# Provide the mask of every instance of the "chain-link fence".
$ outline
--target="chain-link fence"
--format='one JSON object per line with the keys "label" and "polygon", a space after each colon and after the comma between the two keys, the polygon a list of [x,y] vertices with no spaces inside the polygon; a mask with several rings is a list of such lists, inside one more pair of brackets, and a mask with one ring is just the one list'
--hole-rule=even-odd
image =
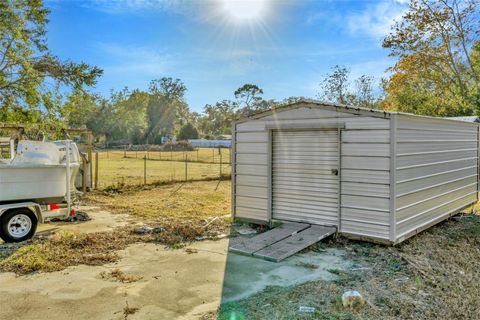
{"label": "chain-link fence", "polygon": [[134,185],[174,182],[229,179],[231,171],[231,153],[229,148],[200,148],[193,151],[138,151],[116,150],[105,150],[99,151],[94,158],[94,187],[101,189],[111,186]]}

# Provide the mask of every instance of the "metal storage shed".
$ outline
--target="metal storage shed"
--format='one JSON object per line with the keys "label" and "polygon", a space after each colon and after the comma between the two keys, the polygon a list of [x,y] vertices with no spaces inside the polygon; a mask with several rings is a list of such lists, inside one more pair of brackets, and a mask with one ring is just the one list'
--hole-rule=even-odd
{"label": "metal storage shed", "polygon": [[237,121],[233,126],[232,213],[235,218],[257,223],[271,223],[276,220],[305,222],[313,224],[335,226],[338,232],[351,237],[386,243],[397,243],[455,214],[478,200],[479,124],[394,112],[328,104],[311,100],[304,100]]}

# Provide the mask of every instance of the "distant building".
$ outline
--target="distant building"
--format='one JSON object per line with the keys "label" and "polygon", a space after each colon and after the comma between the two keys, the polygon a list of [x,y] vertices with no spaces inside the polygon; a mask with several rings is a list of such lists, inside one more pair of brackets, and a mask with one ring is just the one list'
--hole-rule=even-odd
{"label": "distant building", "polygon": [[192,146],[192,147],[199,148],[218,148],[216,147],[230,148],[231,146],[231,140],[217,140],[197,139],[190,139],[189,142]]}

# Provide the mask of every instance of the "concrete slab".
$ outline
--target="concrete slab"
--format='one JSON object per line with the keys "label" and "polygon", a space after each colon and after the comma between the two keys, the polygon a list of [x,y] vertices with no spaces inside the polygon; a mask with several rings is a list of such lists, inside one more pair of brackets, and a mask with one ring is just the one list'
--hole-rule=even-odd
{"label": "concrete slab", "polygon": [[[81,320],[104,319],[124,320],[126,317],[123,312],[125,307],[138,308],[137,312],[128,316],[128,320],[143,319],[196,319],[207,312],[216,310],[220,304],[227,254],[227,240],[194,243],[190,247],[198,253],[190,254],[183,249],[171,250],[155,244],[135,244],[120,252],[122,258],[119,262],[102,266],[87,266],[83,265],[70,267],[62,271],[49,273],[36,273],[25,276],[17,276],[12,273],[0,273],[0,319],[20,319],[24,320],[43,319],[77,319]],[[102,271],[110,271],[117,268],[127,274],[143,277],[138,281],[127,284],[99,277]]]}
{"label": "concrete slab", "polygon": [[310,224],[287,222],[273,229],[248,239],[242,240],[237,240],[231,245],[229,250],[232,252],[248,255],[252,255],[253,253],[290,236],[305,229],[309,228]]}
{"label": "concrete slab", "polygon": [[78,208],[79,211],[86,212],[92,220],[87,221],[73,222],[51,222],[44,224],[40,224],[37,229],[37,235],[48,234],[60,230],[64,230],[79,233],[88,233],[110,231],[118,227],[120,227],[135,223],[131,216],[124,214],[114,214],[96,207],[88,206],[83,206]]}
{"label": "concrete slab", "polygon": [[229,254],[225,271],[225,278],[223,286],[222,302],[236,301],[247,297],[261,291],[270,286],[292,286],[310,281],[321,280],[329,281],[338,279],[337,276],[327,271],[329,269],[349,270],[351,262],[345,259],[345,251],[336,249],[328,249],[320,253],[316,252],[308,252],[295,255],[277,263],[249,256],[234,254]]}
{"label": "concrete slab", "polygon": [[311,227],[262,249],[254,253],[253,255],[267,260],[278,262],[291,256],[298,252],[335,233],[337,228],[333,227],[328,227],[313,225]]}
{"label": "concrete slab", "polygon": [[[221,302],[242,299],[258,292],[269,286],[288,286],[315,280],[333,280],[337,277],[326,270],[330,268],[347,269],[351,264],[343,258],[346,252],[334,249],[329,249],[322,253],[310,252],[291,257],[279,263],[267,261],[249,256],[228,253],[228,239],[216,241],[205,241],[192,244],[190,248],[195,249],[196,253],[188,254],[185,249],[171,250],[155,244],[135,244],[120,252],[122,259],[116,263],[99,266],[74,266],[58,272],[46,273],[36,273],[25,276],[18,276],[12,273],[0,273],[0,319],[24,320],[43,319],[47,318],[51,320],[70,319],[88,320],[97,319],[126,319],[123,311],[127,304],[131,308],[139,308],[134,314],[128,315],[128,320],[143,319],[205,319],[205,314],[214,314]],[[121,283],[100,277],[101,271],[110,271],[117,268],[127,274],[142,277],[139,281],[131,283]]]}

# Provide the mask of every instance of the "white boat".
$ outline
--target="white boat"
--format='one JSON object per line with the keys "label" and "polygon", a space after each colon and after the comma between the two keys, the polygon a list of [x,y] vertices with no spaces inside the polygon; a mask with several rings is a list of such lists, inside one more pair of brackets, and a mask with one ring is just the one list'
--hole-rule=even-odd
{"label": "white boat", "polygon": [[[6,159],[0,160],[0,204],[5,203],[30,200],[40,203],[58,203],[68,198],[67,193],[71,190],[76,190],[74,184],[75,178],[80,167],[80,156],[77,146],[73,143],[62,141],[49,142],[29,141],[19,141],[14,159]],[[69,157],[66,153],[66,145],[70,145]],[[71,187],[67,188],[67,180]],[[67,179],[67,172],[69,172],[69,178]]]}

